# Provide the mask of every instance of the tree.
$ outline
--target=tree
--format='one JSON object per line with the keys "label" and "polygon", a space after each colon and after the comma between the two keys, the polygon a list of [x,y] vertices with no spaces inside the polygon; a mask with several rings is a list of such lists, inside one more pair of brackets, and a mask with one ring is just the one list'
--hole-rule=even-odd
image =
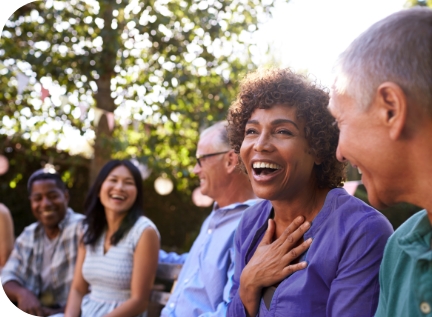
{"label": "tree", "polygon": [[[249,36],[256,28],[258,19],[268,16],[274,0],[209,0],[205,1],[179,0],[122,0],[49,0],[30,3],[17,10],[5,25],[0,41],[0,57],[3,61],[0,71],[0,117],[4,117],[0,134],[18,133],[24,137],[36,141],[40,138],[49,143],[59,142],[68,133],[76,133],[94,140],[94,157],[91,170],[93,178],[105,161],[112,157],[124,158],[134,156],[140,158],[156,171],[166,171],[178,180],[179,186],[185,187],[193,165],[192,160],[200,128],[225,117],[227,108],[234,98],[239,80],[255,66],[251,62]],[[23,89],[18,86],[23,73],[30,78],[30,84]],[[116,124],[115,129],[110,129],[109,120],[115,112]],[[50,97],[40,100],[40,94],[46,94],[45,86],[50,86]],[[94,120],[103,111],[100,120]]]}
{"label": "tree", "polygon": [[408,7],[421,6],[426,6],[432,8],[432,0],[407,0],[406,4]]}

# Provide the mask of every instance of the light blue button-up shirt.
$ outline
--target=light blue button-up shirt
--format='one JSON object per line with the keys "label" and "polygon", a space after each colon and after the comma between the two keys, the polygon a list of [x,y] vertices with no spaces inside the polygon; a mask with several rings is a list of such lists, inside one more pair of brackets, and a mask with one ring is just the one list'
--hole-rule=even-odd
{"label": "light blue button-up shirt", "polygon": [[233,242],[234,234],[244,210],[259,201],[254,199],[220,208],[215,204],[212,212],[204,222],[199,235],[195,241],[189,253],[184,255],[168,254],[161,250],[159,254],[159,261],[163,263],[184,263],[174,291],[162,312],[161,317],[196,317],[225,316],[234,270],[234,247]]}

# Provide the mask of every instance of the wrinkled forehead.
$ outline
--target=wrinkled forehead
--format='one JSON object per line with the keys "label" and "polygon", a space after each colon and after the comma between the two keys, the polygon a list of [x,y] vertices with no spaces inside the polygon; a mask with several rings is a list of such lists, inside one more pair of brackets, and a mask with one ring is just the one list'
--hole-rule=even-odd
{"label": "wrinkled forehead", "polygon": [[214,133],[217,131],[211,131],[200,138],[200,139],[197,146],[196,155],[198,156],[210,153],[215,152],[216,148],[217,143],[218,145],[218,140],[217,138],[219,137],[217,133]]}
{"label": "wrinkled forehead", "polygon": [[213,129],[201,135],[197,146],[197,155],[201,155],[216,152],[218,151],[229,150],[228,146],[224,145],[222,140],[221,139],[221,133],[220,129]]}

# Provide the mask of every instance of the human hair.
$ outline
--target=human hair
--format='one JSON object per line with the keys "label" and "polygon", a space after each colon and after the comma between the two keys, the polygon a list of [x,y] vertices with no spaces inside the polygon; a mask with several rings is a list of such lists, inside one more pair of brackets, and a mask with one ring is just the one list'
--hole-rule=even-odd
{"label": "human hair", "polygon": [[121,166],[126,167],[130,172],[134,180],[137,191],[137,195],[135,201],[121,223],[119,228],[112,236],[110,241],[112,245],[116,245],[124,235],[135,223],[140,216],[143,215],[143,190],[141,174],[135,165],[130,160],[111,160],[103,166],[96,179],[89,191],[85,200],[84,207],[86,217],[84,220],[84,231],[83,240],[84,244],[94,245],[105,229],[107,223],[104,208],[100,200],[99,195],[102,185],[105,180],[114,168]]}
{"label": "human hair", "polygon": [[32,192],[32,186],[35,181],[46,180],[54,180],[57,187],[64,192],[64,191],[68,190],[65,184],[61,178],[59,174],[54,171],[47,169],[43,168],[36,171],[29,177],[27,184],[27,189],[30,196]]}
{"label": "human hair", "polygon": [[[228,134],[231,146],[238,155],[245,135],[245,127],[253,112],[257,109],[269,109],[277,104],[295,108],[297,118],[304,122],[305,129],[304,133],[312,154],[322,162],[314,165],[317,184],[318,188],[330,188],[341,187],[345,178],[345,163],[339,162],[336,157],[336,150],[338,142],[339,131],[327,109],[329,98],[328,92],[324,91],[317,83],[309,81],[307,77],[293,72],[289,69],[271,69],[269,70],[260,70],[247,75],[240,85],[240,91],[234,103],[230,106],[228,114]],[[239,163],[244,171],[243,163]]]}
{"label": "human hair", "polygon": [[391,15],[376,23],[354,40],[350,45],[339,57],[334,68],[336,79],[334,89],[340,94],[346,94],[357,101],[357,107],[365,111],[372,102],[378,87],[384,82],[393,82],[400,86],[408,98],[432,114],[432,9],[417,7],[400,11]]}
{"label": "human hair", "polygon": [[230,144],[227,129],[228,123],[225,119],[224,121],[219,121],[212,125],[206,129],[200,134],[200,138],[204,137],[211,132],[216,131],[214,130],[218,131],[218,138],[213,140],[215,149],[221,150],[228,149],[230,148]]}

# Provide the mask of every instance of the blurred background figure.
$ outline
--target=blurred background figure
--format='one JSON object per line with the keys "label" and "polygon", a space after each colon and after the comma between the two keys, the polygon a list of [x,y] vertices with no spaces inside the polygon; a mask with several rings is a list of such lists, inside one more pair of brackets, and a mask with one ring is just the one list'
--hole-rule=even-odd
{"label": "blurred background figure", "polygon": [[103,166],[88,194],[85,203],[84,235],[79,247],[75,273],[65,313],[66,317],[139,316],[146,317],[146,312],[157,269],[159,245],[159,234],[155,226],[147,217],[143,216],[143,195],[141,174],[135,165],[128,160],[112,160]]}
{"label": "blurred background figure", "polygon": [[1,279],[6,295],[23,311],[30,314],[40,316],[47,316],[64,310],[67,298],[73,277],[78,245],[79,226],[80,222],[84,217],[68,208],[69,194],[64,183],[58,174],[51,170],[41,169],[33,173],[30,177],[27,184],[32,213],[38,221],[25,228],[17,239],[12,252],[2,271]]}
{"label": "blurred background figure", "polygon": [[9,210],[4,204],[0,203],[0,273],[8,258],[13,248],[14,240],[14,232],[13,221]]}
{"label": "blurred background figure", "polygon": [[234,234],[244,210],[257,202],[251,186],[247,176],[238,169],[238,157],[230,147],[226,130],[227,122],[223,121],[217,123],[203,131],[200,136],[197,149],[197,161],[193,172],[199,176],[201,193],[210,197],[215,200],[213,211],[203,223],[200,233],[188,254],[179,255],[160,251],[160,262],[167,263],[184,263],[174,291],[162,312],[161,317],[172,317],[225,316],[234,268],[234,247],[233,242]]}

